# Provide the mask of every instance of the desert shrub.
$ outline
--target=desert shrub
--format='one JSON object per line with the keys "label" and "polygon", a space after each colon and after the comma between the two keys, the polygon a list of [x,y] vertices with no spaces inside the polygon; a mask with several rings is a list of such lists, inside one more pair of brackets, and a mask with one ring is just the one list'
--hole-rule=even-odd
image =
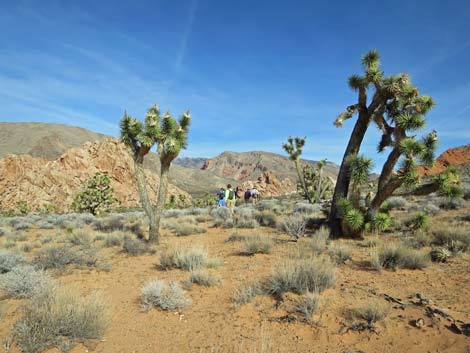
{"label": "desert shrub", "polygon": [[232,212],[226,207],[219,207],[212,209],[212,211],[210,213],[214,220],[220,219],[225,221],[226,220],[231,218],[232,216]]}
{"label": "desert shrub", "polygon": [[450,227],[442,227],[437,229],[432,232],[432,244],[446,247],[453,252],[465,252],[470,250],[470,231],[464,228]]}
{"label": "desert shrub", "polygon": [[234,232],[227,238],[226,242],[230,242],[243,241],[248,237],[250,236],[248,235],[240,234],[236,232]]}
{"label": "desert shrub", "polygon": [[208,261],[208,254],[206,250],[202,248],[197,247],[193,248],[184,248],[186,249],[179,248],[171,249],[162,253],[160,256],[160,264],[161,268],[166,269],[177,268],[190,271],[201,268],[206,266]]}
{"label": "desert shrub", "polygon": [[248,303],[252,301],[255,297],[263,292],[262,287],[259,282],[254,282],[242,285],[240,288],[236,289],[232,296],[232,300],[236,306],[240,306]]}
{"label": "desert shrub", "polygon": [[16,223],[13,227],[14,229],[18,231],[21,230],[28,230],[32,228],[33,226],[34,225],[30,222],[26,221],[21,221],[23,222]]}
{"label": "desert shrub", "polygon": [[21,200],[23,201],[18,201],[16,204],[17,209],[19,212],[20,213],[24,215],[28,214],[31,210],[31,208],[27,201]]}
{"label": "desert shrub", "polygon": [[11,233],[6,236],[6,239],[9,241],[16,242],[25,241],[27,240],[27,236],[25,233],[21,232],[17,232],[15,233]]}
{"label": "desert shrub", "polygon": [[462,188],[463,195],[463,199],[466,200],[470,200],[470,185],[464,185]]}
{"label": "desert shrub", "polygon": [[314,213],[320,213],[322,212],[322,208],[321,204],[312,204],[304,202],[299,202],[295,204],[294,208],[294,212],[297,213],[311,214]]}
{"label": "desert shrub", "polygon": [[263,200],[259,201],[256,205],[256,209],[261,210],[259,211],[268,210],[272,210],[274,211],[279,205],[278,200],[274,199],[266,199],[268,200]]}
{"label": "desert shrub", "polygon": [[418,230],[422,230],[424,231],[428,229],[429,227],[429,217],[426,213],[422,212],[417,212],[409,221],[408,219],[407,225],[414,229]]}
{"label": "desert shrub", "polygon": [[210,215],[206,214],[203,214],[195,216],[195,219],[197,223],[201,223],[210,221],[213,218]]}
{"label": "desert shrub", "polygon": [[69,245],[51,245],[53,246],[46,247],[39,250],[35,257],[34,262],[39,268],[46,269],[64,269],[68,265],[74,263],[76,254]]}
{"label": "desert shrub", "polygon": [[93,221],[92,225],[93,229],[94,229],[101,232],[105,232],[121,231],[125,229],[125,221],[123,216],[119,214],[112,214],[105,218],[98,218]]}
{"label": "desert shrub", "polygon": [[304,236],[306,228],[306,222],[305,218],[301,215],[293,215],[285,218],[281,226],[282,230],[292,237],[294,240],[298,240],[299,238]]}
{"label": "desert shrub", "polygon": [[179,218],[179,217],[187,215],[187,211],[184,209],[168,209],[163,212],[163,217],[166,218]]}
{"label": "desert shrub", "polygon": [[221,278],[217,275],[212,273],[205,270],[202,270],[198,269],[200,270],[195,270],[190,272],[190,276],[188,280],[189,285],[194,283],[205,287],[209,287],[217,285],[221,283]]}
{"label": "desert shrub", "polygon": [[171,282],[168,284],[160,280],[152,280],[143,287],[141,293],[141,303],[144,308],[159,307],[164,310],[171,310],[184,309],[191,303],[190,299],[186,298],[185,293],[176,282]]}
{"label": "desert shrub", "polygon": [[6,233],[6,231],[2,228],[0,228],[0,237],[5,235]]}
{"label": "desert shrub", "polygon": [[48,221],[47,221],[44,220],[37,223],[37,228],[40,229],[52,229],[54,228],[54,224],[53,224]]}
{"label": "desert shrub", "polygon": [[186,236],[194,234],[198,234],[205,233],[206,229],[203,227],[194,224],[186,223],[175,223],[174,226],[173,230],[174,230],[176,236]]}
{"label": "desert shrub", "polygon": [[76,290],[64,289],[56,289],[35,297],[22,308],[23,316],[14,327],[12,336],[23,353],[38,353],[55,346],[61,348],[62,343],[70,349],[76,341],[101,338],[108,323],[107,311],[102,297],[96,293],[89,296],[84,296]]}
{"label": "desert shrub", "polygon": [[431,260],[434,262],[445,263],[450,258],[452,254],[451,253],[447,248],[443,247],[439,247],[439,248],[432,249],[430,253]]}
{"label": "desert shrub", "polygon": [[329,253],[333,260],[338,264],[342,264],[351,259],[351,249],[349,246],[345,245],[335,245],[329,249]]}
{"label": "desert shrub", "polygon": [[416,235],[408,238],[404,240],[404,244],[409,247],[412,248],[416,249],[420,249],[430,245],[431,243],[431,239],[425,232],[419,231],[418,231]]}
{"label": "desert shrub", "polygon": [[93,177],[83,182],[81,191],[79,193],[75,198],[72,204],[72,208],[77,212],[87,212],[96,215],[101,212],[106,210],[117,201],[113,196],[113,189],[110,185],[111,181],[109,177],[105,174],[98,171]]}
{"label": "desert shrub", "polygon": [[254,217],[254,211],[252,208],[248,208],[242,207],[243,208],[238,208],[236,213],[234,222],[236,227],[241,228],[255,228],[259,225],[257,221]]}
{"label": "desert shrub", "polygon": [[191,215],[195,216],[208,215],[209,213],[209,209],[207,208],[201,208],[194,207],[187,209],[188,214]]}
{"label": "desert shrub", "polygon": [[124,233],[118,232],[113,232],[104,236],[103,242],[103,246],[106,247],[112,247],[121,246],[125,237]]}
{"label": "desert shrub", "polygon": [[52,237],[48,235],[42,235],[39,238],[39,242],[40,240],[41,244],[46,244],[51,242],[52,241]]}
{"label": "desert shrub", "polygon": [[263,211],[255,213],[255,218],[258,222],[260,225],[268,227],[273,227],[275,228],[277,224],[276,215],[273,211],[270,211],[266,210],[268,211]]}
{"label": "desert shrub", "polygon": [[7,239],[4,244],[4,248],[7,249],[11,249],[16,247],[16,243],[15,241],[9,240]]}
{"label": "desert shrub", "polygon": [[0,276],[0,289],[10,297],[17,298],[30,298],[36,295],[42,294],[46,291],[51,289],[53,285],[52,279],[44,272],[40,270],[37,270],[33,267],[29,265],[20,265],[15,267],[10,271]]}
{"label": "desert shrub", "polygon": [[410,269],[412,270],[425,268],[429,262],[428,254],[407,248],[402,245],[399,245],[391,243],[393,244],[388,244],[372,253],[371,265],[377,270],[384,268],[390,268],[394,269],[397,268]]}
{"label": "desert shrub", "polygon": [[386,304],[377,300],[371,300],[366,303],[355,308],[351,309],[346,312],[347,319],[354,321],[356,320],[365,321],[369,327],[373,327],[376,323],[384,319],[388,314],[390,307]]}
{"label": "desert shrub", "polygon": [[254,234],[249,236],[246,236],[243,242],[244,253],[247,255],[253,255],[257,253],[267,254],[271,253],[273,245],[274,245],[272,239],[265,235]]}
{"label": "desert shrub", "polygon": [[393,225],[393,221],[391,217],[386,213],[377,213],[372,220],[371,228],[376,231],[379,232],[383,232],[389,229]]}
{"label": "desert shrub", "polygon": [[393,196],[389,198],[388,197],[387,202],[388,204],[391,209],[395,209],[404,210],[408,208],[409,206],[409,204],[407,200],[403,197],[397,196]]}
{"label": "desert shrub", "polygon": [[155,251],[151,245],[146,242],[139,239],[137,239],[129,237],[125,237],[123,240],[123,245],[122,251],[132,256],[140,256],[146,254],[150,254],[155,253]]}
{"label": "desert shrub", "polygon": [[326,227],[320,227],[313,235],[311,239],[310,238],[307,244],[307,248],[311,251],[316,255],[318,255],[325,251],[326,249],[329,237],[329,229]]}
{"label": "desert shrub", "polygon": [[425,202],[421,207],[421,212],[423,212],[430,215],[434,215],[440,212],[440,208],[431,202]]}
{"label": "desert shrub", "polygon": [[318,293],[312,292],[306,292],[308,293],[304,294],[296,304],[296,311],[304,315],[307,321],[310,322],[313,315],[316,311],[318,307],[319,303],[320,297]]}
{"label": "desert shrub", "polygon": [[282,263],[267,280],[264,285],[264,289],[268,294],[281,295],[286,292],[293,292],[299,294],[303,294],[307,292],[321,292],[326,289],[332,287],[335,281],[335,265],[326,259],[314,258],[312,259],[307,259],[293,260]]}
{"label": "desert shrub", "polygon": [[447,210],[456,210],[465,207],[465,204],[462,199],[455,199],[445,198],[441,198],[438,204],[439,208]]}
{"label": "desert shrub", "polygon": [[23,255],[16,253],[10,251],[0,250],[0,274],[6,273],[11,271],[14,268],[20,265],[22,265],[26,263],[26,259]]}
{"label": "desert shrub", "polygon": [[69,242],[73,245],[80,246],[90,246],[92,241],[92,238],[88,232],[84,230],[74,230],[72,233],[68,234],[66,238],[68,242]]}
{"label": "desert shrub", "polygon": [[25,243],[21,245],[20,250],[23,252],[27,252],[25,253],[31,252],[34,247],[33,244],[29,243]]}

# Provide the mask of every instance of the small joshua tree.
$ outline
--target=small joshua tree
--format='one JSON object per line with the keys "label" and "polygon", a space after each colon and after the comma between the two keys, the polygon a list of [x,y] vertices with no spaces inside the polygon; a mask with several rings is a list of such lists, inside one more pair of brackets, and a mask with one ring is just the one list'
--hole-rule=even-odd
{"label": "small joshua tree", "polygon": [[300,156],[301,156],[303,148],[305,144],[305,138],[296,137],[296,138],[289,137],[287,143],[283,144],[284,150],[289,154],[289,158],[294,162],[298,178],[297,191],[311,203],[316,203],[330,196],[333,189],[333,182],[327,177],[323,176],[323,169],[326,164],[326,160],[319,161],[315,166],[308,163],[301,166]]}
{"label": "small joshua tree", "polygon": [[95,215],[104,210],[106,210],[117,201],[113,196],[113,190],[110,184],[110,179],[105,173],[97,172],[93,177],[85,181],[82,185],[82,189],[78,195],[77,195],[72,204],[72,208],[77,212],[89,212]]}
{"label": "small joshua tree", "polygon": [[[398,189],[404,187],[411,189],[410,194],[421,195],[436,191],[451,197],[456,196],[459,192],[459,185],[458,175],[455,169],[449,169],[427,184],[419,185],[418,162],[426,166],[431,166],[434,162],[434,153],[437,142],[437,135],[435,130],[418,140],[415,135],[409,136],[409,132],[413,132],[422,128],[426,123],[424,116],[435,105],[431,97],[419,94],[417,87],[412,84],[408,75],[403,73],[386,78],[380,68],[379,53],[373,49],[363,57],[364,76],[354,75],[349,78],[349,86],[358,92],[358,102],[349,107],[334,120],[337,127],[341,127],[344,121],[351,118],[357,113],[358,117],[345,151],[338,176],[329,218],[330,227],[333,236],[340,236],[344,234],[341,225],[344,221],[344,210],[340,209],[347,198],[351,201],[354,211],[349,210],[355,221],[360,218],[355,199],[358,195],[357,182],[364,182],[372,161],[357,156],[367,129],[372,121],[383,134],[377,148],[379,152],[391,149],[378,179],[377,191],[365,212],[365,221],[373,221],[384,201]],[[368,100],[369,91],[373,91],[372,98]],[[399,162],[399,167],[395,169]]]}
{"label": "small joshua tree", "polygon": [[[186,147],[188,133],[190,121],[190,115],[188,111],[182,115],[178,121],[167,112],[164,116],[161,116],[159,108],[155,104],[147,112],[144,124],[130,116],[126,112],[120,123],[121,135],[121,141],[130,147],[134,161],[138,190],[142,205],[149,219],[149,241],[159,242],[159,227],[161,216],[165,203],[168,181],[168,175],[171,163],[178,155],[181,150]],[[155,208],[151,205],[148,194],[146,181],[143,164],[144,157],[148,154],[154,145],[156,145],[161,165],[160,172],[160,184]]]}

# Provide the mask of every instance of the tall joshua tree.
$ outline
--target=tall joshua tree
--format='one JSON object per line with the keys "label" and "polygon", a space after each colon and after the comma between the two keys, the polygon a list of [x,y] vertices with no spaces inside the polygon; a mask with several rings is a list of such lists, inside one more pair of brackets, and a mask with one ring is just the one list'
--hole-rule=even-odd
{"label": "tall joshua tree", "polygon": [[303,173],[302,172],[300,162],[300,157],[302,153],[306,138],[297,137],[293,138],[290,136],[287,143],[283,144],[284,150],[288,153],[289,157],[294,163],[296,170],[298,179],[304,194],[308,201],[312,204],[312,200],[308,192]]}
{"label": "tall joshua tree", "polygon": [[[144,123],[130,116],[126,112],[120,123],[121,135],[121,141],[130,147],[133,156],[138,190],[142,206],[149,220],[149,241],[159,242],[159,228],[161,216],[165,201],[168,182],[168,173],[172,161],[186,145],[190,119],[189,111],[182,115],[178,123],[168,112],[162,117],[159,109],[155,103],[147,112]],[[154,208],[149,199],[146,179],[143,164],[144,158],[156,143],[161,165],[160,184],[157,199],[157,203]]]}
{"label": "tall joshua tree", "polygon": [[[421,129],[426,123],[424,116],[434,105],[432,97],[424,95],[420,95],[416,86],[412,85],[410,78],[406,73],[385,77],[380,68],[379,53],[373,49],[362,58],[364,72],[362,76],[354,75],[349,78],[349,86],[358,92],[358,100],[337,117],[334,123],[337,127],[341,127],[344,121],[351,118],[357,114],[357,119],[343,157],[333,198],[329,219],[330,228],[333,236],[342,236],[340,209],[341,200],[347,198],[349,193],[352,179],[357,177],[358,167],[367,167],[363,164],[366,160],[357,156],[365,134],[371,122],[378,127],[382,135],[378,147],[379,153],[388,148],[391,150],[382,169],[378,182],[377,192],[366,212],[366,220],[373,218],[384,201],[402,186],[415,187],[419,181],[417,161],[427,166],[434,164],[434,152],[437,142],[437,136],[435,130],[419,140],[414,135],[409,137],[408,133]],[[456,184],[450,186],[451,174],[455,176],[455,171],[447,171],[441,178],[440,185],[437,178],[429,185],[416,188],[415,192],[426,190],[433,191],[439,189],[443,192],[449,194],[455,192]],[[400,167],[395,172],[395,167],[401,159]]]}

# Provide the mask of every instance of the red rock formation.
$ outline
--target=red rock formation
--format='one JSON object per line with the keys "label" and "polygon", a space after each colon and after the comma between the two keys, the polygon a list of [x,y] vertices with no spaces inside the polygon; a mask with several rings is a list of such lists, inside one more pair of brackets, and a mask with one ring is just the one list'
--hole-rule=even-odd
{"label": "red rock formation", "polygon": [[438,157],[434,166],[430,168],[424,167],[419,167],[419,173],[422,175],[434,175],[439,173],[443,171],[446,167],[451,166],[455,166],[466,163],[470,163],[470,145],[462,146],[463,147],[453,148],[448,150],[443,153]]}
{"label": "red rock formation", "polygon": [[291,181],[291,180],[287,178],[281,181],[271,172],[268,171],[263,173],[256,182],[251,181],[247,181],[241,184],[240,188],[243,192],[254,187],[260,192],[261,197],[272,197],[286,195],[290,194],[295,192],[295,187]]}
{"label": "red rock formation", "polygon": [[[133,161],[125,146],[116,139],[107,139],[103,142],[85,143],[81,148],[72,148],[55,161],[50,161],[40,158],[35,158],[29,155],[9,155],[0,161],[0,209],[14,209],[19,201],[26,201],[33,209],[37,209],[48,203],[56,205],[60,212],[69,211],[74,198],[81,188],[81,183],[94,175],[98,171],[107,173],[111,180],[111,185],[114,190],[114,195],[121,203],[122,207],[135,207],[140,205],[139,198],[135,181]],[[159,184],[159,176],[147,170],[150,199],[155,202]],[[167,196],[183,194],[187,201],[191,199],[189,194],[170,183]]]}

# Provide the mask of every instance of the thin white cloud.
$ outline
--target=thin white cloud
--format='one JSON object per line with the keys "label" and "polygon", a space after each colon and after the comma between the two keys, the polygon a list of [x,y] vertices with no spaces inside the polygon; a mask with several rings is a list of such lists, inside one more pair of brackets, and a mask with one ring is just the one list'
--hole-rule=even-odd
{"label": "thin white cloud", "polygon": [[195,17],[198,7],[198,0],[192,0],[190,6],[189,12],[189,16],[184,33],[183,34],[179,50],[177,54],[175,65],[177,74],[181,72],[183,67],[183,61],[185,57],[187,49],[188,43],[192,30]]}

